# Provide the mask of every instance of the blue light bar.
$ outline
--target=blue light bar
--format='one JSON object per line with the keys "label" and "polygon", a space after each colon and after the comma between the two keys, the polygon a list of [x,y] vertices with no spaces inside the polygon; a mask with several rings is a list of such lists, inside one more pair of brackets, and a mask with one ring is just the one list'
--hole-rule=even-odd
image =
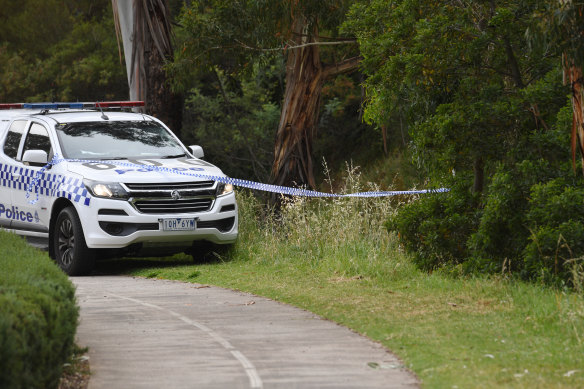
{"label": "blue light bar", "polygon": [[22,108],[35,109],[80,109],[84,108],[84,103],[24,103]]}

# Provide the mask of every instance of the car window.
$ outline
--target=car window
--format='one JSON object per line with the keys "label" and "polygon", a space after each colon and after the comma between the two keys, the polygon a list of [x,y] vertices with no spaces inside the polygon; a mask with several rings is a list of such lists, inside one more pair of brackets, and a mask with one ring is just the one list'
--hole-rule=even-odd
{"label": "car window", "polygon": [[47,131],[45,127],[37,123],[32,123],[31,127],[27,135],[24,145],[23,153],[28,150],[44,150],[49,156],[51,148],[51,144],[49,136]]}
{"label": "car window", "polygon": [[9,157],[15,159],[17,155],[19,146],[22,136],[24,132],[27,121],[23,120],[18,120],[13,122],[7,133],[3,149],[4,153]]}
{"label": "car window", "polygon": [[116,121],[112,122],[92,122],[63,124],[56,127],[61,149],[65,158],[82,159],[113,159],[150,158],[161,158],[173,156],[177,157],[185,155],[185,149],[172,135],[169,131],[156,122],[146,121]]}

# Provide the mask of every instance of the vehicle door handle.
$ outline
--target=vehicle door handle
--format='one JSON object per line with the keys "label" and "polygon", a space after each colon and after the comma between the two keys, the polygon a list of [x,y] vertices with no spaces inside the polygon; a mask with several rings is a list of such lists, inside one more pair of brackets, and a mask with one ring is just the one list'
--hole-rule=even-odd
{"label": "vehicle door handle", "polygon": [[19,183],[21,180],[22,174],[18,173],[12,173],[12,178],[11,180],[15,183]]}

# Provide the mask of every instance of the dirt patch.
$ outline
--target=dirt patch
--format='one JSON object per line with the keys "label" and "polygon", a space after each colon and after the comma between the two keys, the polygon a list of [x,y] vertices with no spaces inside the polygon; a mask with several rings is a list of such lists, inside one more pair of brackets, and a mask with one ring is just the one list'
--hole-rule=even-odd
{"label": "dirt patch", "polygon": [[90,376],[90,370],[89,357],[85,354],[86,350],[81,350],[85,353],[81,354],[76,350],[71,362],[66,364],[63,370],[63,374],[62,374],[58,389],[87,389]]}

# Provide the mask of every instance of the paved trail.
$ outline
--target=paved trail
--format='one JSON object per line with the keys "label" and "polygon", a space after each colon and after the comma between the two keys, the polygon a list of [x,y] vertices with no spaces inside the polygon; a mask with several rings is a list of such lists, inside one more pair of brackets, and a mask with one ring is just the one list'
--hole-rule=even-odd
{"label": "paved trail", "polygon": [[379,345],[344,328],[308,312],[253,295],[212,287],[162,280],[142,279],[120,276],[72,277],[77,289],[77,297],[81,310],[81,319],[77,337],[79,346],[88,346],[92,374],[89,389],[116,388],[411,388],[419,386],[417,379],[402,367],[400,361]]}

